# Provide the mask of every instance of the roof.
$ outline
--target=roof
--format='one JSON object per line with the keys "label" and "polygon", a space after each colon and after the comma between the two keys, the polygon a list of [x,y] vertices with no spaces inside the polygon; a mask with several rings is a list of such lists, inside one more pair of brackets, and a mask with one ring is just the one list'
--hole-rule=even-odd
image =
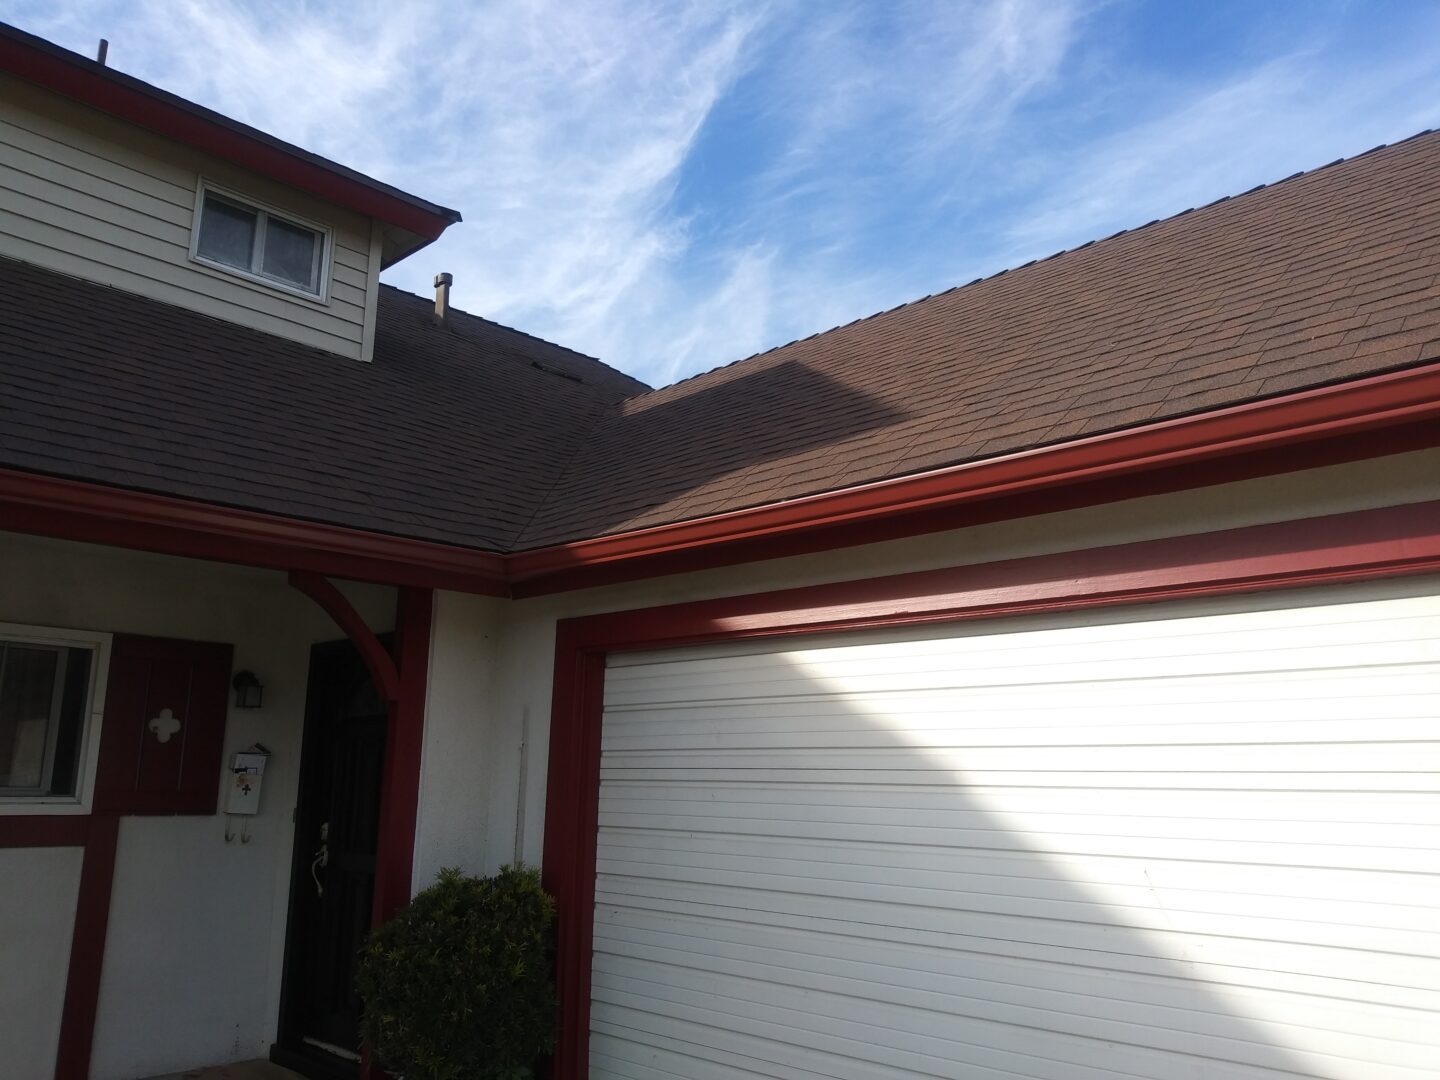
{"label": "roof", "polygon": [[509,549],[600,412],[645,386],[591,358],[453,309],[443,326],[434,317],[431,301],[381,286],[374,361],[363,363],[114,289],[9,260],[0,261],[0,460],[5,466],[371,531],[489,550]]}
{"label": "roof", "polygon": [[439,325],[429,300],[382,287],[374,364],[359,363],[132,295],[11,261],[0,266],[0,465],[476,549],[510,552],[682,521],[931,470],[1393,370],[1440,356],[1440,135],[1427,134],[835,329],[655,392],[586,356],[459,312]]}
{"label": "roof", "polygon": [[602,419],[519,542],[526,549],[684,521],[992,457],[1393,369],[1440,356],[1440,133],[1422,135],[894,309],[627,401]]}
{"label": "roof", "polygon": [[461,220],[460,213],[409,193],[244,124],[12,26],[0,22],[0,72],[6,72],[183,143],[404,230],[413,237],[388,253],[387,266],[439,237],[448,226]]}

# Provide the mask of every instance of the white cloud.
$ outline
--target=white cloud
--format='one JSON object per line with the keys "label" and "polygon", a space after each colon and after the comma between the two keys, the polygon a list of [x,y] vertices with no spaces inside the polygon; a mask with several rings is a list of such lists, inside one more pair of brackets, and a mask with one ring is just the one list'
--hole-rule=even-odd
{"label": "white cloud", "polygon": [[1309,48],[1275,59],[1215,85],[1200,87],[1161,114],[1121,129],[1049,165],[1055,181],[1024,212],[1018,213],[997,256],[1005,266],[1037,257],[1268,183],[1440,124],[1440,71],[1428,49],[1379,69],[1349,70],[1328,53]]}
{"label": "white cloud", "polygon": [[[389,272],[391,282],[422,292],[439,269],[454,272],[456,305],[590,352],[660,382],[853,317],[874,285],[846,253],[846,233],[862,227],[867,209],[847,196],[846,141],[879,155],[933,163],[970,128],[998,123],[1027,87],[1048,75],[1063,50],[1069,7],[1032,0],[902,5],[887,16],[885,48],[873,49],[875,11],[856,5],[633,1],[579,5],[550,0],[523,3],[393,2],[230,3],[214,0],[140,0],[132,3],[101,2],[36,12],[25,25],[80,49],[101,33],[112,39],[112,64],[148,80],[463,212],[466,219],[436,245]],[[688,220],[671,205],[675,184],[712,110],[761,57],[773,64],[764,81],[782,116],[785,161],[805,160],[801,174],[747,177],[744,195],[760,200],[749,230],[711,238],[697,250]]]}

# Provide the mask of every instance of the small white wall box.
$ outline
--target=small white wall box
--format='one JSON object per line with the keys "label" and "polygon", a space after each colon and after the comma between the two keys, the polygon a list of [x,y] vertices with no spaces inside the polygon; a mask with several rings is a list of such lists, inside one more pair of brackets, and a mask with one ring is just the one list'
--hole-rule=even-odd
{"label": "small white wall box", "polygon": [[225,800],[224,812],[228,814],[252,815],[258,812],[262,782],[270,752],[258,743],[249,749],[235,754],[231,765],[232,776]]}

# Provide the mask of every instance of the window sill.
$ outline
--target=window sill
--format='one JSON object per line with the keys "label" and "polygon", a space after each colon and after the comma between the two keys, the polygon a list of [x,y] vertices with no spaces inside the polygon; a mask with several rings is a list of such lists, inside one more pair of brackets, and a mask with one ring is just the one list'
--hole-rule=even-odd
{"label": "window sill", "polygon": [[303,300],[320,307],[329,307],[328,287],[323,293],[318,294],[222,263],[196,255],[190,255],[189,261],[203,268],[266,290]]}

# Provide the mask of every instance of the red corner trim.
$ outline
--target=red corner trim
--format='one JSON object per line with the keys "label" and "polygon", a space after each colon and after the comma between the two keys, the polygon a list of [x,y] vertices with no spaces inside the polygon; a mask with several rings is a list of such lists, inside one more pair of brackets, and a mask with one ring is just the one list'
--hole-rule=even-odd
{"label": "red corner trim", "polygon": [[111,115],[371,217],[393,224],[433,242],[460,215],[398,191],[149,85],[26,35],[24,42],[12,31],[0,36],[0,69]]}
{"label": "red corner trim", "polygon": [[399,690],[390,707],[382,789],[375,889],[372,904],[372,919],[376,926],[392,917],[410,899],[423,744],[424,721],[433,613],[433,591],[409,588],[401,590],[397,603],[395,651]]}
{"label": "red corner trim", "polygon": [[[1036,497],[1062,489],[1086,488],[1087,496],[1066,505],[1090,504],[1151,493],[1135,483],[1138,475],[1166,470],[1175,477],[1170,487],[1189,487],[1391,453],[1440,442],[1440,363],[1424,366],[953,467],[705,518],[513,554],[505,562],[515,595],[531,595],[654,573],[658,561],[670,572],[728,561],[717,549],[750,545],[752,560],[839,544],[818,536],[871,526],[883,519],[963,509],[971,518],[935,517],[926,527],[933,529],[973,524],[976,505],[1002,499],[1030,498],[1030,508],[1016,507],[1006,517],[1035,511]],[[1348,439],[1337,454],[1324,454],[1315,445]],[[617,574],[615,566],[643,561],[646,571]],[[1380,430],[1403,430],[1406,438],[1394,442],[1376,437]],[[1309,447],[1307,456],[1265,454]],[[872,533],[842,544],[886,538]],[[811,533],[809,545],[786,543]],[[923,531],[907,520],[907,532]],[[611,567],[609,575],[597,575],[599,567]]]}
{"label": "red corner trim", "polygon": [[383,700],[393,704],[400,699],[401,682],[396,663],[350,602],[329,579],[315,573],[292,571],[289,576],[290,584],[311,599],[327,613],[359,651]]}
{"label": "red corner trim", "polygon": [[88,1076],[108,925],[118,835],[119,817],[112,815],[94,815],[91,819],[81,872],[62,1017],[55,1080],[85,1080]]}
{"label": "red corner trim", "polygon": [[544,851],[544,881],[557,900],[560,920],[557,971],[562,1013],[554,1076],[568,1078],[587,1075],[589,1015],[604,664],[609,652],[756,637],[904,626],[1163,601],[1440,572],[1440,501],[1116,546],[563,620],[557,629]]}
{"label": "red corner trim", "polygon": [[442,588],[491,595],[506,595],[503,560],[492,553],[392,536],[14,470],[0,469],[0,522],[8,530],[276,569],[295,569],[384,584]]}

